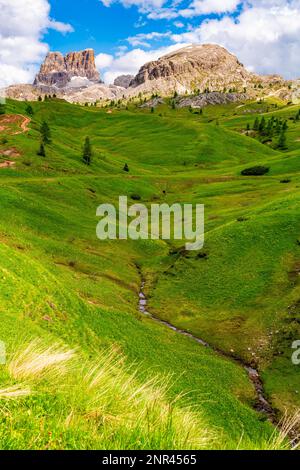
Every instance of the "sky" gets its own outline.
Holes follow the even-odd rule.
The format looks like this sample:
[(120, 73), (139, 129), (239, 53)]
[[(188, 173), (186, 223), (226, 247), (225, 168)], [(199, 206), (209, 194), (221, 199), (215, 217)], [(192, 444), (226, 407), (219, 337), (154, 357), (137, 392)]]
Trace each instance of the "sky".
[(64, 53), (90, 48), (95, 49), (97, 66), (105, 83), (112, 83), (117, 76), (124, 74), (136, 74), (142, 65), (151, 60), (155, 60), (167, 53), (193, 43), (215, 43), (223, 46), (236, 55), (249, 70), (265, 74), (279, 73), (287, 78), (300, 78), (300, 0), (0, 0), (0, 87), (18, 83), (31, 83), (40, 65), (48, 51), (60, 51)]

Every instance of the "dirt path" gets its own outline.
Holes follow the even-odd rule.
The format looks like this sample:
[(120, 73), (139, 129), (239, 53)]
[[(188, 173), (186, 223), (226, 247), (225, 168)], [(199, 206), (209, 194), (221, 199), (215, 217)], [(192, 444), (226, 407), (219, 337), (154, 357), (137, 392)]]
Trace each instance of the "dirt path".
[(29, 125), (31, 121), (31, 119), (30, 118), (22, 115), (18, 115), (22, 118), (23, 118), (23, 122), (21, 124), (21, 131), (16, 133), (17, 134), (19, 134), (27, 132), (31, 129), (29, 129)]
[(18, 135), (29, 131), (29, 125), (31, 121), (32, 120), (28, 117), (20, 114), (15, 114), (17, 115), (3, 115), (3, 116), (0, 120), (0, 132), (9, 132), (11, 125), (15, 125), (19, 126), (21, 130), (9, 133), (12, 135)]

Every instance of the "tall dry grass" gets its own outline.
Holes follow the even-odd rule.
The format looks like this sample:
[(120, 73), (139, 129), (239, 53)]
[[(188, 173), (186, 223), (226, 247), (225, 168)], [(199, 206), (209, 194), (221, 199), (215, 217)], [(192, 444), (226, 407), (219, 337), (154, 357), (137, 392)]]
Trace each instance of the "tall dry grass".
[[(8, 362), (7, 371), (13, 381), (22, 383), (7, 385), (0, 390), (0, 419), (6, 414), (9, 418), (10, 428), (0, 435), (0, 447), (18, 448), (23, 446), (27, 448), (122, 449), (194, 449), (233, 448), (233, 444), (205, 421), (201, 413), (186, 406), (183, 397), (170, 398), (172, 381), (169, 377), (154, 376), (149, 380), (141, 380), (138, 370), (125, 366), (125, 358), (113, 352), (102, 352), (92, 361), (84, 358), (79, 353), (59, 343), (48, 346), (39, 340), (34, 340), (15, 352)], [(271, 450), (298, 448), (300, 440), (300, 411), (292, 417), (285, 417), (270, 439), (262, 438), (260, 442), (253, 442), (241, 435), (240, 443), (234, 448)], [(22, 429), (27, 428), (21, 439), (17, 430), (20, 417), (22, 422)], [(48, 441), (54, 430), (60, 436), (67, 436)], [(9, 408), (9, 404), (16, 401), (21, 404), (16, 408)], [(5, 407), (1, 407), (2, 400), (8, 403)], [(42, 417), (43, 426), (39, 425)]]

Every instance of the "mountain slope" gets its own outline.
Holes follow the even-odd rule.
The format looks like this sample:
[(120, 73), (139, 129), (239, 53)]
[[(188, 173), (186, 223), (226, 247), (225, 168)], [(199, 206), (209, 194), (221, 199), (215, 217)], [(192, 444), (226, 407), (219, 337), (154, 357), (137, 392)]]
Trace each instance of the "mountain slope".
[[(247, 103), (253, 114), (247, 114), (235, 104), (207, 108), (202, 116), (163, 105), (155, 112), (132, 105), (128, 110), (114, 108), (109, 115), (104, 109), (78, 107), (58, 100), (32, 103), (33, 114), (29, 133), (16, 135), (7, 131), (1, 145), (2, 152), (15, 147), (20, 153), (13, 168), (1, 169), (0, 267), (1, 279), (0, 305), (3, 316), (0, 330), (10, 357), (16, 346), (22, 349), (22, 334), (31, 339), (41, 336), (46, 344), (61, 341), (71, 349), (75, 347), (88, 362), (86, 373), (102, 354), (111, 349), (127, 364), (138, 364), (137, 387), (157, 374), (172, 375), (170, 388), (159, 403), (171, 402), (178, 393), (188, 394), (185, 401), (177, 406), (185, 412), (185, 404), (192, 405), (198, 419), (196, 426), (217, 435), (216, 441), (207, 443), (207, 448), (251, 448), (266, 447), (274, 428), (253, 410), (254, 390), (244, 369), (236, 363), (143, 317), (138, 311), (138, 296), (143, 272), (151, 311), (162, 317), (169, 315), (174, 321), (207, 338), (215, 331), (214, 344), (221, 348), (232, 342), (245, 345), (252, 331), (261, 335), (263, 325), (257, 306), (263, 292), (262, 285), (268, 277), (268, 315), (264, 320), (274, 317), (280, 328), (285, 326), (280, 313), (292, 296), (296, 300), (299, 288), (295, 278), (295, 290), (291, 290), (286, 278), (298, 256), (297, 243), (290, 247), (298, 229), (287, 226), (289, 237), (278, 237), (269, 254), (263, 238), (269, 239), (280, 230), (299, 193), (299, 167), (295, 167), (295, 155), (299, 150), (299, 122), (291, 123), (288, 132), (288, 145), (292, 151), (280, 152), (242, 134), (247, 125), (263, 112), (257, 103)], [(48, 445), (49, 432), (55, 432), (49, 448), (83, 448), (88, 441), (89, 448), (108, 447), (107, 441), (88, 431), (88, 422), (109, 432), (114, 428), (115, 444), (123, 448), (148, 447), (152, 436), (143, 432), (143, 441), (126, 440), (126, 421), (125, 428), (118, 425), (122, 410), (107, 408), (104, 415), (86, 405), (77, 407), (72, 428), (60, 438), (64, 424), (70, 422), (69, 398), (60, 381), (52, 398), (47, 393), (47, 381), (43, 384), (34, 383), (40, 393), (24, 399), (16, 414), (11, 403), (10, 433), (3, 432), (1, 444), (4, 449), (35, 443), (42, 448)], [(207, 258), (200, 252), (189, 258), (182, 255), (181, 243), (117, 241), (100, 242), (95, 236), (97, 206), (104, 202), (116, 203), (121, 193), (130, 199), (137, 194), (147, 206), (153, 202), (200, 202), (206, 204)], [(267, 337), (262, 350), (257, 352), (263, 359), (268, 352), (268, 364), (261, 363), (269, 396), (277, 407), (289, 405), (293, 388), (281, 387), (287, 373), (294, 385), (298, 370), (286, 366), (289, 352), (284, 348), (284, 368), (278, 368), (277, 346)], [(230, 289), (237, 291), (237, 274), (243, 259), (249, 260), (256, 246), (257, 258), (245, 275), (243, 297), (235, 302), (244, 302), (249, 318), (249, 327), (222, 328), (228, 320)], [(43, 119), (48, 120), (52, 133), (52, 143), (46, 146), (46, 158), (36, 156), (40, 141), (39, 127)], [(259, 179), (240, 177), (241, 168), (259, 163), (271, 166), (270, 175)], [(94, 153), (91, 168), (81, 162), (82, 145), (87, 134), (91, 137)], [(26, 103), (8, 101), (8, 114), (25, 114)], [(273, 113), (291, 118), (299, 109), (295, 107), (279, 107)], [(158, 439), (153, 446), (174, 448), (176, 442)], [(32, 432), (20, 438), (19, 430), (30, 419)], [(280, 301), (271, 294), (279, 286), (285, 286), (285, 294)], [(2, 385), (14, 385), (6, 368), (2, 376)], [(68, 373), (69, 384), (80, 372)], [(179, 439), (181, 426), (179, 421), (174, 433)], [(279, 183), (282, 178), (293, 180), (288, 185)], [(74, 389), (80, 397), (86, 393), (84, 389)], [(122, 170), (125, 163), (129, 165), (129, 175)], [(203, 312), (203, 303), (208, 303), (206, 318)], [(1, 417), (6, 430), (7, 415)], [(112, 402), (121, 390), (117, 389), (112, 396)], [(287, 263), (276, 262), (285, 255)], [(236, 221), (241, 217), (249, 217), (249, 221)], [(279, 378), (275, 394), (274, 377)], [(78, 417), (78, 408), (87, 411)], [(299, 407), (296, 394), (293, 403)], [(28, 406), (33, 412), (28, 419)], [(259, 262), (262, 252), (266, 258)], [(208, 296), (215, 299), (212, 305)], [(225, 270), (227, 264), (234, 268)]]

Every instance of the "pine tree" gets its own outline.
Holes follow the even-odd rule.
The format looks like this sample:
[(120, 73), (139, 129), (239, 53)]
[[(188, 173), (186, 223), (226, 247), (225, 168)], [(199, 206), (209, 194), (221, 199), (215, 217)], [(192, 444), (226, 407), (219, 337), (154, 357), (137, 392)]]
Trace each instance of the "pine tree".
[(83, 149), (83, 161), (85, 164), (89, 165), (91, 164), (92, 152), (92, 148), (89, 137), (86, 137)]
[(257, 131), (259, 128), (259, 120), (257, 116), (256, 118), (253, 126), (253, 130)]
[(272, 137), (273, 133), (273, 122), (271, 118), (268, 122), (267, 129), (267, 135), (271, 137)]
[(0, 103), (0, 115), (4, 115), (5, 113), (5, 105), (2, 103)]
[(26, 114), (31, 115), (31, 117), (34, 113), (32, 106), (29, 104), (26, 106)]
[(264, 130), (266, 125), (266, 122), (264, 117), (262, 117), (262, 118), (259, 125), (259, 131), (261, 134)]
[(285, 150), (287, 148), (286, 141), (286, 135), (284, 130), (282, 130), (279, 138), (277, 148), (281, 150)]
[(37, 153), (38, 157), (39, 156), (45, 157), (46, 156), (45, 149), (43, 142), (41, 142), (40, 147)]
[(129, 172), (129, 168), (127, 163), (125, 163), (123, 170), (123, 171), (128, 172)]
[(43, 143), (46, 144), (52, 143), (51, 142), (51, 132), (48, 123), (45, 121), (43, 121), (40, 130), (41, 134)]

